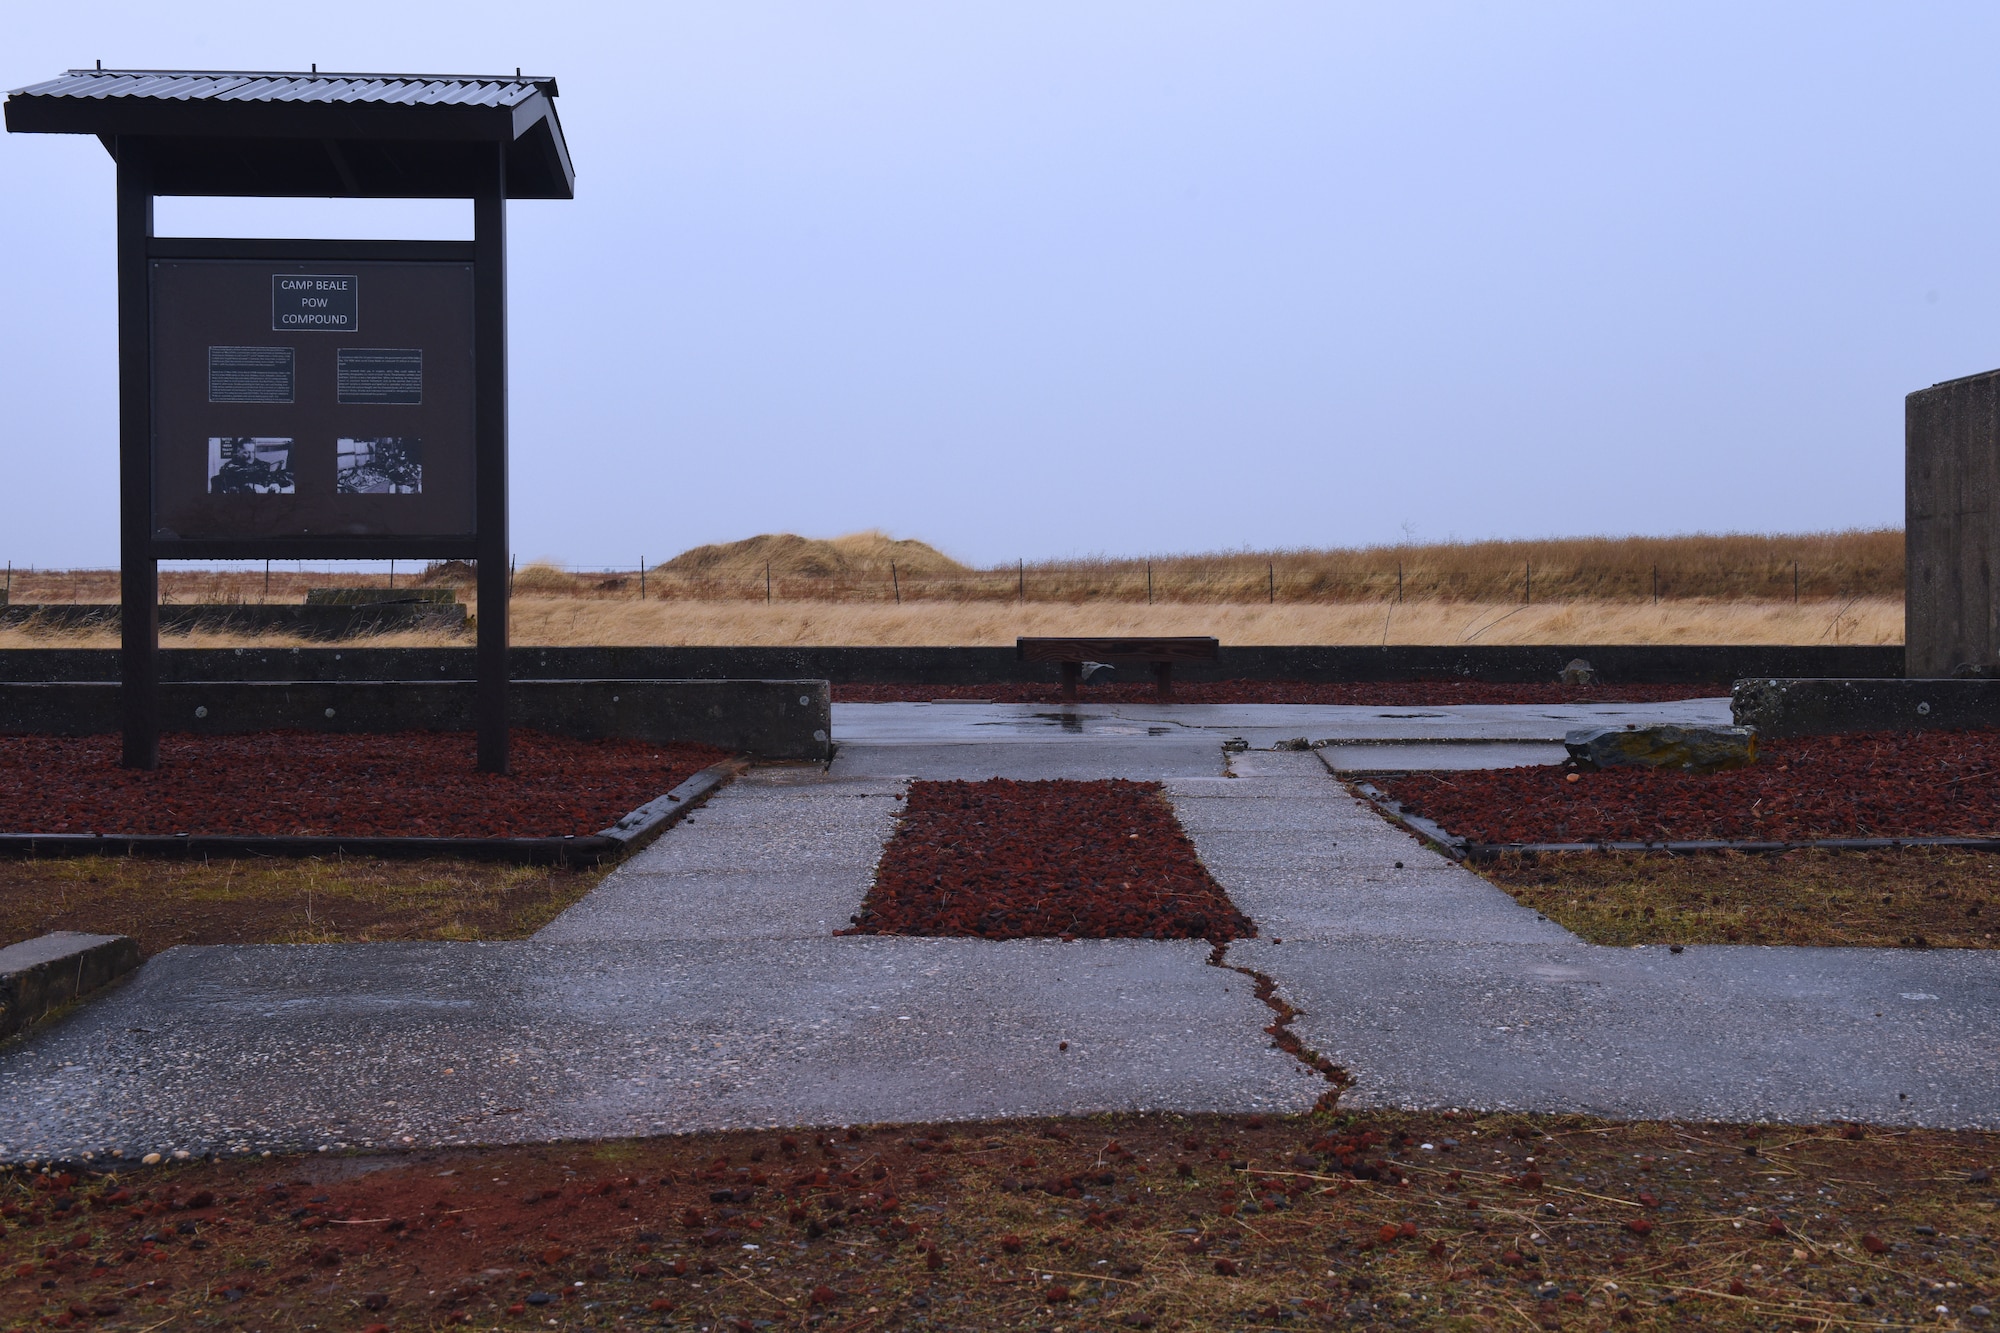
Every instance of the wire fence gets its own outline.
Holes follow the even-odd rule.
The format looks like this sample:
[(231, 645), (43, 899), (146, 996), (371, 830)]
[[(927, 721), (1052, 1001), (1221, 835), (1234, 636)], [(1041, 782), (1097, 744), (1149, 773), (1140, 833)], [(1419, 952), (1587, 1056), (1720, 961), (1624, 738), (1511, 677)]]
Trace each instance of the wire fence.
[[(1018, 562), (1013, 568), (909, 570), (897, 567), (806, 572), (771, 568), (692, 574), (644, 564), (575, 566), (536, 562), (509, 567), (513, 597), (712, 602), (1255, 604), (1454, 602), (1532, 605), (1571, 602), (1657, 603), (1698, 599), (1788, 602), (1903, 596), (1902, 565), (1783, 561), (1749, 569), (1659, 564), (1639, 568), (1523, 563), (1510, 571), (1444, 566), (1423, 559), (1368, 566), (1352, 561), (1174, 559), (1155, 562)], [(160, 570), (162, 604), (279, 604), (303, 602), (316, 589), (448, 589), (463, 601), (475, 594), (476, 570), (467, 561), (436, 564), (378, 562), (368, 568), (265, 564)], [(120, 599), (117, 569), (43, 569), (9, 564), (0, 598), (11, 604), (115, 603)]]

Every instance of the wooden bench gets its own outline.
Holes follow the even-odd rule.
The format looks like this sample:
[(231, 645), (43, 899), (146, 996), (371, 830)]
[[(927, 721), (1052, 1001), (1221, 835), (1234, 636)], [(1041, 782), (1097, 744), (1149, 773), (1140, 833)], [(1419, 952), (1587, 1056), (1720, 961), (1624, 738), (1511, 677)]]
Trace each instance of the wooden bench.
[(1160, 702), (1173, 702), (1172, 668), (1175, 661), (1213, 661), (1219, 657), (1219, 640), (1206, 636), (1160, 637), (1017, 637), (1017, 656), (1022, 661), (1060, 663), (1063, 703), (1075, 703), (1083, 662), (1146, 662), (1151, 664)]

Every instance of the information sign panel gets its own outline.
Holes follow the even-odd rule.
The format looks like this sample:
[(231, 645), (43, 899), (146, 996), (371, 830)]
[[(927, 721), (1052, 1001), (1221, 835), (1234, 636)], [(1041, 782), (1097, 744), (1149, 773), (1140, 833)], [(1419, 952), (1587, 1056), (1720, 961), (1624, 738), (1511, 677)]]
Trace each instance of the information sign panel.
[(357, 554), (383, 542), (469, 541), (476, 530), (473, 265), (466, 262), (407, 260), (332, 261), (321, 253), (310, 259), (158, 258), (151, 261), (153, 544), (158, 557), (198, 544), (208, 556), (224, 545), (247, 556), (353, 548)]

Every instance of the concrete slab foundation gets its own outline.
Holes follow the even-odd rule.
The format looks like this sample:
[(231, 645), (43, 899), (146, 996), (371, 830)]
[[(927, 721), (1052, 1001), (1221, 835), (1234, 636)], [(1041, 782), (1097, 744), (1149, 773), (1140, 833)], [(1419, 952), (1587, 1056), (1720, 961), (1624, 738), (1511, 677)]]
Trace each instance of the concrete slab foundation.
[[(1249, 734), (1426, 746), (1441, 758), (1563, 734), (1577, 710), (1392, 710), (1425, 716), (1101, 709), (1050, 719), (1030, 710), (841, 705), (834, 721), (848, 733), (833, 764), (754, 771), (614, 874), (533, 942), (183, 949), (158, 956), (118, 991), (0, 1052), (0, 1155), (512, 1142), (728, 1127), (1066, 1114), (1125, 1109), (1294, 1110), (1312, 1106), (1326, 1083), (1274, 1046), (1245, 968), (1272, 978), (1306, 1044), (1354, 1073), (1347, 1104), (1486, 1107), (1725, 1119), (1854, 1117), (1899, 1124), (1993, 1126), (2000, 1112), (2000, 955), (1972, 952), (1781, 949), (1614, 950), (1586, 945), (1358, 804), (1315, 752), (1223, 749), (1222, 741)], [(1213, 966), (1205, 943), (831, 938), (860, 902), (907, 779), (993, 776), (1158, 777), (1206, 864), (1260, 929)], [(1659, 707), (1633, 721), (1715, 715), (1715, 700)]]
[(1663, 948), (1619, 950), (1581, 944), (1457, 943), (1430, 940), (1304, 941), (1287, 937), (1282, 945), (1252, 940), (1232, 945), (1229, 959), (1267, 972), (1304, 1016), (1293, 1027), (1304, 1042), (1348, 1068), (1357, 1081), (1343, 1103), (1356, 1106), (1457, 1107), (1577, 1112), (1619, 1117), (1819, 1122), (1843, 1118), (1891, 1124), (1997, 1128), (2000, 1116), (2000, 955), (1979, 951), (1841, 950), (1695, 946), (1676, 956)]
[(129, 1153), (539, 1141), (731, 1127), (1055, 1115), (1119, 1109), (1304, 1110), (1324, 1085), (1257, 1033), (1269, 1015), (1242, 974), (1206, 965), (1202, 943), (857, 939), (175, 948), (155, 959), (125, 988), (0, 1060), (0, 1157), (14, 1159), (117, 1149)]

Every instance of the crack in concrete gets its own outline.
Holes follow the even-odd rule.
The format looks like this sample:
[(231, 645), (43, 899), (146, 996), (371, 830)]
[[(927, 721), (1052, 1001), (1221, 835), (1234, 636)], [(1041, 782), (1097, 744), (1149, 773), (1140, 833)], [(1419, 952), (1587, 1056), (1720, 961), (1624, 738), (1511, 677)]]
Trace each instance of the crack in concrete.
[(1272, 1037), (1274, 1045), (1326, 1080), (1330, 1087), (1314, 1103), (1314, 1112), (1331, 1112), (1337, 1109), (1340, 1096), (1357, 1082), (1350, 1071), (1305, 1044), (1291, 1029), (1291, 1024), (1302, 1014), (1278, 993), (1276, 980), (1264, 972), (1227, 961), (1228, 943), (1213, 944), (1208, 960), (1208, 965), (1236, 972), (1252, 979), (1255, 997), (1273, 1011), (1277, 1017), (1262, 1030)]

